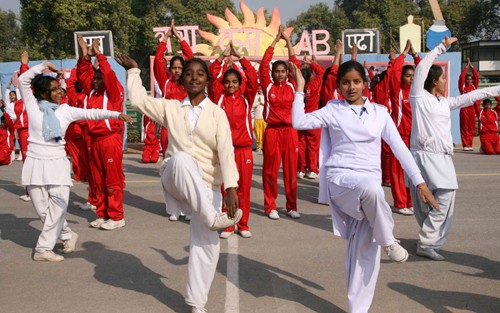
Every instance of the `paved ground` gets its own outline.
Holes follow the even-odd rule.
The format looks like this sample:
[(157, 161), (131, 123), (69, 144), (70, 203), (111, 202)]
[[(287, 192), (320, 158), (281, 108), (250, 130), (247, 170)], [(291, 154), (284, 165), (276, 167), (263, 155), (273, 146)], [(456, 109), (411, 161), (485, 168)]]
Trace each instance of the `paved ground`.
[[(190, 312), (184, 303), (187, 263), (188, 225), (185, 221), (169, 222), (165, 213), (156, 165), (142, 165), (138, 154), (127, 154), (124, 161), (127, 181), (124, 200), (127, 227), (109, 232), (89, 228), (87, 223), (95, 218), (93, 213), (79, 210), (77, 205), (86, 199), (86, 184), (76, 184), (72, 189), (67, 219), (71, 226), (81, 237), (76, 251), (63, 262), (55, 264), (31, 261), (31, 256), (41, 225), (30, 203), (21, 202), (17, 197), (23, 192), (20, 183), (21, 161), (0, 168), (0, 312), (38, 312), (42, 313), (65, 312)], [(235, 236), (222, 242), (220, 260), (207, 307), (210, 312), (256, 312), (260, 313), (279, 312), (347, 312), (344, 266), (344, 242), (332, 235), (329, 207), (316, 204), (317, 180), (299, 180), (299, 209), (304, 216), (297, 221), (284, 216), (284, 192), (281, 187), (278, 203), (282, 217), (278, 222), (263, 216), (263, 196), (260, 176), (262, 157), (256, 154), (250, 223), (253, 238), (245, 239)], [(443, 253), (448, 261), (436, 263), (414, 255), (418, 228), (413, 217), (395, 216), (396, 226), (395, 233), (412, 255), (405, 264), (390, 263), (383, 255), (381, 270), (371, 312), (500, 312), (500, 157), (458, 152), (454, 157), (460, 185), (452, 231)], [(387, 201), (391, 203), (390, 190), (386, 189)]]

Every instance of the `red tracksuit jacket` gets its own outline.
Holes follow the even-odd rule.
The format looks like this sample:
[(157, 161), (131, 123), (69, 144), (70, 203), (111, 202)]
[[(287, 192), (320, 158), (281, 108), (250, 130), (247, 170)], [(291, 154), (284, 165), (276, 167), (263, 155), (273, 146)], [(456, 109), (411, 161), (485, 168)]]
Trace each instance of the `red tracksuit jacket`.
[(319, 109), (320, 95), (322, 85), (323, 81), (323, 77), (325, 69), (321, 66), (313, 61), (310, 65), (311, 70), (316, 76), (308, 82), (305, 87), (305, 113), (309, 113)]
[[(459, 78), (458, 87), (461, 94), (464, 94), (477, 89), (479, 85), (479, 76), (477, 70), (473, 67), (471, 68), (473, 79), (474, 81), (472, 85), (467, 85), (466, 82), (467, 71), (467, 67), (466, 67), (462, 70), (461, 74)], [(481, 100), (477, 100), (473, 105), (475, 114), (479, 115), (480, 110)]]
[[(123, 112), (124, 90), (116, 75), (107, 61), (106, 57), (102, 54), (98, 54), (97, 57), (105, 88), (101, 90), (94, 90), (92, 86), (92, 82), (94, 74), (94, 70), (90, 61), (82, 58), (78, 61), (77, 68), (77, 75), (79, 82), (87, 97), (87, 102), (85, 107), (89, 109), (105, 109), (114, 111)], [(114, 133), (118, 133), (122, 134), (124, 130), (124, 122), (117, 119), (109, 119), (105, 120), (88, 120), (87, 122), (89, 133), (93, 135), (105, 136)]]
[[(213, 80), (212, 86), (213, 102), (218, 104), (226, 113), (231, 128), (233, 145), (237, 148), (251, 147), (253, 142), (253, 133), (251, 111), (252, 107), (258, 88), (257, 73), (251, 64), (245, 57), (240, 60), (246, 78), (245, 87), (240, 89), (231, 95), (225, 93), (224, 87), (221, 80), (223, 78)], [(210, 67), (210, 73), (212, 77), (217, 77), (222, 69), (222, 64), (217, 58)]]
[[(266, 102), (263, 113), (265, 121), (268, 123), (268, 126), (292, 126), (292, 104), (294, 100), (294, 95), (296, 88), (296, 83), (292, 78), (290, 72), (288, 79), (284, 82), (273, 82), (271, 75), (271, 62), (274, 52), (274, 48), (270, 46), (267, 48), (259, 68), (259, 75)], [(293, 55), (289, 57), (289, 61), (293, 62), (300, 69), (300, 63), (296, 57)]]

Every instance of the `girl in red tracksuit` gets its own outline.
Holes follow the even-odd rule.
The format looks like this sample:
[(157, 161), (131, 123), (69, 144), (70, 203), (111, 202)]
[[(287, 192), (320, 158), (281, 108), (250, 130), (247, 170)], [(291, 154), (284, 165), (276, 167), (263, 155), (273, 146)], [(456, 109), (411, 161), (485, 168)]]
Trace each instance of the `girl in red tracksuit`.
[[(180, 79), (184, 62), (195, 57), (188, 43), (182, 39), (180, 35), (175, 28), (174, 21), (173, 19), (171, 25), (166, 35), (164, 41), (161, 41), (158, 46), (155, 54), (154, 65), (154, 76), (165, 99), (182, 100), (187, 97), (187, 93)], [(178, 56), (174, 56), (170, 59), (169, 70), (167, 73), (165, 66), (165, 54), (167, 51), (167, 39), (174, 37), (179, 41), (183, 57)], [(163, 157), (165, 156), (168, 144), (168, 133), (166, 128), (162, 126), (160, 137), (161, 135), (160, 141)]]
[[(387, 69), (374, 77), (372, 81), (371, 88), (373, 102), (384, 105), (387, 109), (390, 115), (392, 111), (392, 105), (390, 100), (389, 89), (389, 78), (391, 74), (394, 61), (396, 57), (395, 54), (395, 50), (391, 48), (389, 56), (389, 60)], [(391, 186), (391, 164), (392, 152), (388, 144), (382, 139), (381, 161), (382, 179), (382, 185), (389, 187)]]
[(13, 143), (14, 143), (13, 136), (14, 135), (11, 131), (13, 128), (13, 122), (9, 114), (5, 110), (5, 106), (4, 102), (0, 99), (0, 109), (2, 113), (0, 125), (0, 165), (9, 165), (11, 162), (11, 154), (14, 148)]
[(333, 99), (343, 99), (342, 95), (337, 87), (337, 82), (338, 71), (340, 63), (342, 63), (343, 45), (341, 40), (337, 39), (335, 46), (335, 50), (336, 52), (334, 61), (331, 67), (327, 69), (324, 73), (323, 80), (323, 84), (320, 92), (321, 106), (322, 108), (329, 101)]
[(500, 97), (495, 97), (497, 104), (492, 110), (492, 103), (490, 99), (483, 100), (483, 108), (479, 114), (479, 131), (480, 135), (481, 149), (482, 153), (490, 155), (495, 154), (500, 154), (500, 141), (498, 133), (498, 117), (500, 113)]
[[(409, 148), (410, 144), (410, 139), (412, 120), (412, 111), (409, 99), (410, 88), (413, 80), (414, 71), (414, 67), (410, 65), (404, 65), (405, 56), (412, 48), (410, 40), (408, 40), (405, 49), (394, 61), (389, 77), (390, 97), (392, 106), (392, 110), (391, 114), (398, 131), (407, 147)], [(403, 215), (413, 215), (413, 206), (409, 188), (405, 187), (404, 172), (399, 162), (393, 154), (391, 154), (391, 190), (394, 201), (393, 211)], [(420, 60), (417, 53), (412, 53), (414, 60), (417, 65)]]
[[(312, 179), (318, 178), (319, 170), (319, 150), (321, 133), (321, 129), (314, 129), (310, 130), (302, 130), (298, 131), (299, 149), (298, 174), (298, 178), (302, 178), (306, 177)], [(313, 56), (312, 62), (304, 61), (309, 64), (309, 67), (301, 70), (306, 80), (305, 91), (305, 112), (308, 113), (319, 110), (320, 92), (323, 81), (323, 77), (325, 69), (318, 64)], [(313, 73), (314, 77), (310, 78)]]
[(298, 150), (298, 135), (292, 124), (292, 105), (294, 100), (295, 82), (288, 70), (287, 64), (283, 61), (275, 61), (272, 65), (272, 77), (270, 76), (271, 70), (270, 63), (272, 59), (275, 45), (280, 39), (284, 39), (287, 44), (290, 61), (300, 68), (300, 64), (296, 57), (289, 37), (285, 35), (281, 27), (272, 44), (267, 49), (260, 65), (259, 74), (266, 101), (264, 109), (264, 118), (268, 124), (264, 135), (263, 158), (263, 181), (265, 214), (276, 221), (279, 217), (275, 201), (278, 194), (278, 174), (281, 162), (283, 162), (283, 177), (285, 188), (287, 214), (293, 218), (301, 218), (297, 210), (297, 184)]
[[(65, 136), (66, 145), (65, 146), (66, 151), (71, 160), (73, 173), (73, 179), (76, 181), (86, 181), (87, 179), (88, 163), (86, 150), (87, 148), (84, 139), (83, 131), (86, 126), (86, 121), (80, 120), (82, 121), (75, 121), (68, 126)], [(66, 93), (68, 101), (68, 105), (73, 107), (82, 108), (84, 107), (84, 100), (86, 96), (83, 92), (78, 92), (76, 87), (77, 79), (76, 67), (71, 70), (70, 76), (66, 80)]]
[[(125, 177), (123, 172), (122, 157), (124, 123), (118, 120), (100, 120), (92, 121), (88, 120), (88, 128), (92, 143), (92, 150), (89, 164), (92, 172), (92, 177), (95, 183), (97, 200), (96, 207), (96, 213), (98, 218), (90, 223), (91, 227), (109, 230), (125, 226), (123, 207), (123, 189), (125, 185)], [(77, 74), (78, 80), (87, 97), (86, 108), (106, 109), (121, 112), (123, 111), (124, 91), (121, 85), (106, 58), (99, 50), (99, 40), (95, 40), (87, 52), (87, 44), (80, 35), (79, 42), (83, 57), (77, 62)], [(99, 65), (99, 70), (94, 70), (91, 61), (91, 55), (96, 55)]]
[[(210, 73), (212, 77), (217, 77), (222, 69), (222, 62), (224, 58), (233, 55), (238, 58), (246, 78), (245, 88), (242, 88), (242, 76), (239, 71), (233, 68), (226, 70), (220, 79), (214, 79), (211, 87), (213, 98), (210, 99), (222, 108), (226, 113), (230, 125), (235, 156), (235, 159), (239, 174), (238, 187), (237, 191), (240, 207), (243, 213), (242, 217), (237, 224), (237, 230), (243, 238), (250, 238), (252, 235), (249, 230), (248, 223), (250, 212), (250, 194), (252, 181), (253, 163), (252, 145), (253, 143), (253, 133), (251, 111), (252, 107), (258, 88), (258, 83), (256, 71), (250, 62), (239, 54), (234, 48), (231, 43), (220, 57), (213, 62), (209, 69)], [(220, 238), (227, 238), (234, 233), (234, 226), (226, 229), (220, 234)]]
[[(28, 115), (25, 108), (24, 103), (22, 99), (18, 99), (14, 104), (14, 111), (16, 115), (16, 119), (14, 124), (14, 128), (17, 132), (23, 163), (26, 158), (27, 149), (28, 145), (28, 136), (29, 138), (28, 129)], [(29, 69), (28, 62), (29, 61), (27, 51), (25, 55), (24, 52), (21, 58), (21, 65), (19, 75), (23, 74), (25, 72)]]
[[(479, 113), (480, 107), (480, 100), (474, 103), (474, 105), (465, 107), (460, 109), (460, 130), (463, 149), (465, 151), (473, 151), (472, 145), (476, 127), (476, 117)], [(461, 94), (467, 93), (477, 89), (478, 88), (479, 80), (478, 72), (472, 65), (469, 58), (467, 58), (467, 66), (463, 69), (459, 78), (458, 86)], [(466, 72), (470, 66), (472, 74)]]

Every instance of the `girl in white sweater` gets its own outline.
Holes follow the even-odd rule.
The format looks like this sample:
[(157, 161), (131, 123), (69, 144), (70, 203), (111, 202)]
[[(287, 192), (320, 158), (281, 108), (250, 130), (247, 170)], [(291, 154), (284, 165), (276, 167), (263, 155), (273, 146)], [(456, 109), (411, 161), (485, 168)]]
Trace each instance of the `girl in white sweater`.
[(95, 120), (99, 119), (116, 118), (130, 123), (132, 121), (129, 116), (112, 111), (100, 110), (87, 110), (71, 107), (66, 104), (59, 105), (63, 92), (56, 79), (42, 74), (44, 70), (48, 69), (53, 72), (61, 73), (51, 62), (45, 62), (33, 67), (19, 77), (19, 88), (30, 120), (27, 157), (23, 167), (22, 176), (22, 183), (27, 189), (35, 209), (44, 224), (35, 249), (33, 257), (34, 261), (61, 261), (65, 258), (52, 252), (58, 238), (63, 241), (62, 253), (70, 253), (74, 251), (78, 236), (69, 228), (65, 219), (69, 197), (69, 189), (72, 184), (70, 173), (70, 164), (65, 151), (65, 142), (64, 138), (67, 127), (76, 120), (89, 119)]

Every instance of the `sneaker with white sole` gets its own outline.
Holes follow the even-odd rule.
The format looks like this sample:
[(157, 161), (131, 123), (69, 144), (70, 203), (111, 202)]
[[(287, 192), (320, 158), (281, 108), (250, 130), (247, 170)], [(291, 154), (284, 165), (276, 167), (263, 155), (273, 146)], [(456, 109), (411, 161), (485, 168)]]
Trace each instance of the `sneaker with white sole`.
[(126, 226), (125, 225), (125, 220), (123, 219), (115, 221), (110, 219), (109, 219), (99, 227), (101, 228), (99, 229), (108, 230), (112, 230)]
[(400, 245), (398, 240), (396, 240), (392, 245), (383, 247), (388, 256), (391, 260), (396, 262), (398, 263), (402, 263), (406, 261), (408, 257), (408, 253), (406, 249), (405, 249)]
[(311, 179), (315, 179), (319, 178), (319, 175), (317, 173), (313, 172), (307, 172), (306, 174), (306, 178)]
[(107, 221), (108, 220), (106, 220), (102, 218), (97, 218), (97, 219), (89, 223), (90, 227), (97, 228), (101, 228), (99, 227)]
[(242, 238), (250, 238), (252, 237), (252, 233), (248, 230), (238, 230), (238, 232)]
[(278, 220), (280, 217), (277, 210), (271, 210), (269, 214), (268, 215), (269, 218), (274, 220)]
[(299, 171), (297, 174), (297, 178), (302, 179), (305, 177), (305, 172), (303, 172)]
[(84, 204), (80, 205), (80, 209), (84, 211), (96, 210), (96, 206), (95, 206), (88, 202), (87, 202)]
[(72, 232), (72, 236), (70, 239), (63, 241), (63, 246), (62, 253), (66, 254), (71, 253), (75, 250), (76, 244), (78, 240), (78, 234), (74, 232)]
[(299, 219), (301, 216), (302, 215), (298, 212), (294, 210), (290, 210), (292, 211), (288, 211), (287, 214), (290, 217), (294, 219)]
[(170, 215), (168, 219), (170, 220), (168, 221), (178, 221), (178, 216), (174, 214)]
[(213, 231), (228, 228), (233, 226), (238, 223), (242, 216), (242, 210), (238, 208), (233, 219), (229, 218), (229, 217), (226, 212), (224, 212), (216, 213), (216, 215), (212, 224), (213, 225), (208, 228)]
[(31, 201), (31, 199), (29, 195), (23, 195), (19, 196), (19, 199), (23, 201), (27, 202)]
[(35, 252), (33, 256), (33, 260), (36, 261), (44, 261), (55, 262), (59, 262), (64, 260), (64, 257), (60, 255), (56, 254), (51, 250), (47, 250), (43, 252)]
[(435, 249), (429, 248), (420, 248), (420, 246), (418, 246), (416, 252), (417, 255), (420, 256), (428, 258), (432, 260), (439, 261), (444, 261), (445, 259), (445, 257), (435, 251)]
[(222, 239), (228, 239), (234, 232), (231, 231), (231, 232), (224, 231), (220, 233), (219, 237)]
[(410, 216), (414, 214), (413, 210), (409, 208), (394, 208), (393, 207), (392, 212), (403, 215), (408, 216)]

